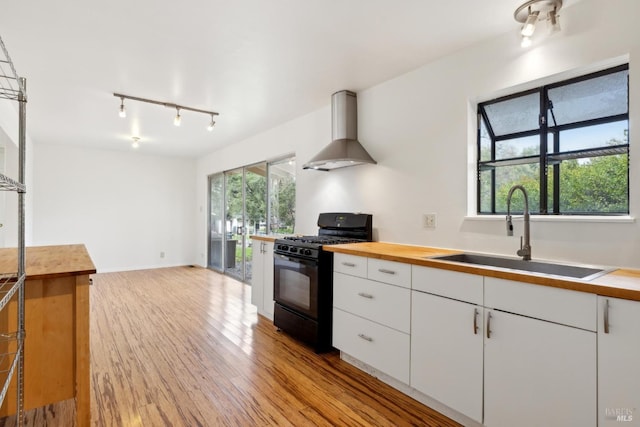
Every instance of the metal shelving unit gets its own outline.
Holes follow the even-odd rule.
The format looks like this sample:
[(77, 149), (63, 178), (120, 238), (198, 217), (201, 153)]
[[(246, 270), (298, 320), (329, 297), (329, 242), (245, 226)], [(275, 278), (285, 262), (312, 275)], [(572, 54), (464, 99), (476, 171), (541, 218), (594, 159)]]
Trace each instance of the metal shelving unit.
[(18, 176), (17, 181), (0, 173), (0, 191), (10, 191), (18, 193), (18, 232), (17, 263), (15, 271), (0, 273), (0, 312), (8, 309), (9, 302), (17, 295), (17, 326), (15, 330), (0, 331), (0, 405), (3, 403), (12, 380), (17, 374), (16, 383), (16, 421), (18, 426), (23, 426), (24, 386), (24, 342), (25, 330), (24, 326), (25, 318), (24, 294), (25, 272), (25, 205), (24, 200), (26, 189), (24, 184), (25, 180), (26, 103), (26, 80), (18, 76), (4, 43), (0, 36), (0, 98), (18, 102), (19, 106), (18, 147)]

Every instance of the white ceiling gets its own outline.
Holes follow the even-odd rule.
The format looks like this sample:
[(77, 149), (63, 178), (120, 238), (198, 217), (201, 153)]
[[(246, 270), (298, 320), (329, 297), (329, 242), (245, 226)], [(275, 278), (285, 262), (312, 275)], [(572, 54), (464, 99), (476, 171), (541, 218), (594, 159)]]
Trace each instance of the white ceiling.
[[(35, 143), (70, 144), (131, 151), (131, 136), (141, 137), (141, 152), (192, 157), (211, 152), (329, 104), (331, 93), (345, 88), (358, 92), (474, 43), (519, 28), (512, 15), (520, 0), (464, 0), (444, 1), (422, 0), (187, 0), (112, 0), (106, 1), (66, 0), (58, 1), (10, 1), (0, 6), (0, 34), (20, 75), (28, 78), (28, 131)], [(158, 105), (126, 101), (127, 119), (118, 118), (119, 99), (112, 96), (114, 92), (220, 112), (214, 132), (207, 132), (208, 116), (184, 110), (180, 127), (173, 126), (175, 111)]]

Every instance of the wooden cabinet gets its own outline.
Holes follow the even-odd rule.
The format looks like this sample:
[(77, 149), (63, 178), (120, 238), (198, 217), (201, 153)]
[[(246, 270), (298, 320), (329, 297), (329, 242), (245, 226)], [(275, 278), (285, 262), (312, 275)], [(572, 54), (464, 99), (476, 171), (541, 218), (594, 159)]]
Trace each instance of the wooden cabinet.
[(598, 414), (599, 426), (640, 426), (640, 371), (637, 366), (640, 359), (640, 302), (604, 297), (598, 297)]
[(411, 356), (410, 385), (414, 388), (465, 415), (481, 423), (483, 406), (483, 315), (482, 307), (472, 304), (421, 292), (412, 291), (411, 326)]
[[(552, 289), (516, 282), (485, 277), (485, 305), (493, 308), (485, 308), (484, 387), (484, 424), (488, 426), (596, 426), (596, 333), (592, 330), (567, 325), (593, 325), (595, 295), (557, 289)], [(556, 304), (559, 299), (566, 305), (559, 311), (547, 309)], [(556, 323), (560, 317), (566, 324)], [(519, 306), (525, 313), (519, 313)]]
[(273, 297), (273, 278), (274, 274), (273, 265), (273, 256), (274, 244), (273, 242), (254, 239), (253, 245), (254, 249), (252, 257), (252, 278), (251, 282), (252, 288), (251, 300), (252, 304), (257, 306), (258, 313), (270, 319), (273, 319), (274, 302)]
[(333, 346), (380, 371), (405, 383), (409, 383), (410, 335), (410, 266), (400, 263), (334, 254), (334, 265), (333, 332), (332, 336)]
[[(76, 426), (90, 426), (90, 275), (97, 271), (84, 245), (64, 245), (60, 246), (31, 247), (26, 249), (25, 320), (24, 407), (28, 410), (75, 397), (76, 411)], [(0, 410), (0, 416), (11, 415), (15, 409), (15, 386), (11, 386), (7, 394), (5, 404)], [(0, 269), (15, 262), (16, 251), (2, 247), (0, 251)], [(11, 328), (12, 317), (0, 317), (0, 324), (7, 324)], [(13, 300), (8, 307), (10, 311), (18, 310)]]

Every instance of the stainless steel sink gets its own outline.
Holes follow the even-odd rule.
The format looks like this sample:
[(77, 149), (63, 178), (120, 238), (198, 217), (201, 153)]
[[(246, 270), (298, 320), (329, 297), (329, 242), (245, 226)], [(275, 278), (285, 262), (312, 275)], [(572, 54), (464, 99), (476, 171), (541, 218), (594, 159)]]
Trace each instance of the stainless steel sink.
[(586, 280), (590, 280), (611, 271), (603, 268), (586, 267), (571, 265), (534, 261), (525, 261), (521, 259), (465, 253), (460, 254), (430, 257), (431, 259), (469, 264), (530, 272), (575, 278)]

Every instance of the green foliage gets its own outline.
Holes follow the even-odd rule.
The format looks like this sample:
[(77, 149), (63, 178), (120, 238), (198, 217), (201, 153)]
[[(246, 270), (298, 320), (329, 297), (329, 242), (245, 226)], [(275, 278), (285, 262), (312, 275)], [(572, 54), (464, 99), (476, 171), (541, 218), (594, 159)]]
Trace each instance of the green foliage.
[[(560, 213), (628, 213), (628, 155), (619, 154), (599, 157), (565, 160), (558, 166), (560, 173), (559, 187), (560, 193)], [(516, 184), (523, 185), (528, 192), (530, 212), (539, 212), (540, 202), (540, 188), (539, 163), (497, 167), (495, 172), (496, 178), (496, 212), (507, 212), (506, 200), (509, 189)], [(491, 185), (489, 173), (482, 173), (480, 183), (482, 212), (490, 212), (490, 195)], [(511, 213), (521, 213), (525, 207), (522, 193), (518, 191), (512, 196)], [(553, 165), (548, 168), (548, 177), (549, 211), (553, 205)], [(524, 150), (519, 153), (500, 152), (500, 158), (527, 156), (535, 153)], [(613, 138), (604, 145), (617, 145), (625, 143)], [(508, 144), (506, 150), (512, 149)]]
[(612, 213), (628, 213), (628, 155), (613, 155), (589, 159), (585, 161), (575, 160), (564, 161), (561, 166), (560, 181), (560, 191), (562, 195), (560, 202), (560, 210), (564, 213), (587, 213), (591, 212)]

